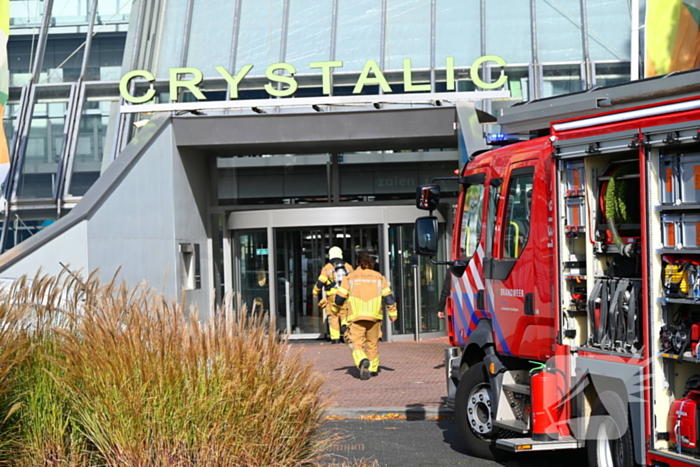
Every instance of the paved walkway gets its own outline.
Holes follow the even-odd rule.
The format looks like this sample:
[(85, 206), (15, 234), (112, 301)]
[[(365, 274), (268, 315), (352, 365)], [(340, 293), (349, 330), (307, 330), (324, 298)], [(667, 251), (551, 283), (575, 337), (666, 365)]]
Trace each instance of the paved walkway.
[(330, 415), (345, 417), (358, 417), (364, 415), (398, 413), (413, 418), (423, 418), (452, 413), (443, 405), (446, 392), (444, 357), (444, 348), (448, 346), (447, 337), (417, 342), (395, 342), (379, 344), (380, 372), (378, 376), (366, 381), (360, 380), (358, 371), (353, 363), (350, 348), (346, 345), (332, 345), (327, 343), (294, 345), (303, 348), (304, 358), (313, 362), (315, 370), (328, 377), (322, 390), (331, 400), (331, 407)]

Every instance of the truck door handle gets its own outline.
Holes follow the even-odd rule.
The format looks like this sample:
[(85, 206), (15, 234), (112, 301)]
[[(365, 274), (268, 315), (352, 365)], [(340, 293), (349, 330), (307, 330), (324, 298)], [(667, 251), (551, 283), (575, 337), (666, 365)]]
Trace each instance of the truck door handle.
[(524, 312), (525, 315), (534, 316), (534, 298), (533, 293), (529, 293), (525, 295), (525, 299)]
[(485, 310), (485, 292), (483, 289), (479, 289), (477, 294), (476, 301), (476, 308), (480, 310)]

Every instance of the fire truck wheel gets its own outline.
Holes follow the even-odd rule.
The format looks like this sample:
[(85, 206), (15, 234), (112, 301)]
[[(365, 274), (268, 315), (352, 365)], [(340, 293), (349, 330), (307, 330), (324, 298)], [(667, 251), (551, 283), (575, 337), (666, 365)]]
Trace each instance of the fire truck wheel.
[(619, 395), (611, 391), (605, 391), (600, 394), (593, 406), (591, 413), (591, 419), (588, 430), (587, 443), (589, 467), (635, 467), (632, 435), (629, 426), (626, 407)]
[(455, 399), (455, 416), (462, 437), (470, 454), (486, 459), (494, 459), (503, 457), (504, 451), (496, 451), (495, 442), (497, 438), (498, 429), (492, 425), (495, 416), (492, 391), (484, 363), (479, 362), (469, 368), (459, 381)]

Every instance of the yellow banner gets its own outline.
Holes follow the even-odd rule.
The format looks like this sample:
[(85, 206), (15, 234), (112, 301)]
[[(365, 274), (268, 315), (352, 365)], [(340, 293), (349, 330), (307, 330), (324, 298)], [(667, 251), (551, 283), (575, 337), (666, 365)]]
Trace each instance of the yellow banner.
[[(9, 90), (9, 71), (7, 55), (7, 44), (9, 36), (10, 14), (10, 4), (9, 0), (0, 0), (0, 118), (4, 117), (5, 107), (7, 102)], [(0, 125), (0, 183), (4, 183), (10, 161), (7, 140), (4, 130), (4, 125)]]
[(647, 5), (645, 42), (646, 46), (645, 61), (645, 77), (649, 77), (698, 68), (700, 61), (700, 0), (648, 0)]

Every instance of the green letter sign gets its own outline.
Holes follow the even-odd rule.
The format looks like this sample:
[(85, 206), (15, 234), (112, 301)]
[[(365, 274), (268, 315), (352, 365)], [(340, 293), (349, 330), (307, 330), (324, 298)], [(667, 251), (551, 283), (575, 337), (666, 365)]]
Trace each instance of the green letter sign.
[[(206, 100), (206, 96), (196, 87), (203, 79), (203, 75), (200, 69), (194, 68), (170, 68), (170, 84), (169, 89), (171, 101), (178, 101), (178, 90), (182, 87), (186, 88), (194, 95), (197, 100)], [(179, 80), (179, 74), (192, 74), (194, 77), (190, 80)]]
[[(491, 90), (504, 86), (507, 82), (507, 77), (503, 71), (507, 61), (497, 55), (486, 55), (476, 59), (471, 65), (470, 76), (475, 86), (480, 89)], [(291, 96), (298, 90), (298, 84), (294, 77), (297, 68), (288, 63), (276, 63), (267, 67), (265, 76), (271, 81), (263, 86), (265, 90), (271, 97), (284, 97)], [(170, 68), (169, 73), (169, 84), (170, 100), (177, 103), (179, 88), (185, 88), (198, 100), (207, 100), (206, 96), (198, 87), (203, 80), (203, 72), (196, 68), (186, 67), (184, 68)], [(157, 79), (151, 72), (144, 70), (135, 70), (125, 74), (121, 79), (119, 85), (120, 94), (126, 102), (133, 104), (143, 104), (152, 100), (157, 95), (152, 85), (142, 96), (135, 96), (131, 94), (130, 84), (133, 79), (140, 78), (151, 83)], [(392, 89), (376, 60), (371, 59), (366, 61), (351, 94), (360, 94), (366, 85), (378, 85), (384, 93), (391, 93)], [(229, 99), (234, 100), (239, 98), (239, 86), (253, 68), (253, 65), (244, 65), (234, 76), (222, 65), (213, 67), (226, 82), (229, 90)], [(321, 69), (322, 95), (329, 96), (333, 94), (333, 69), (343, 67), (343, 60), (313, 62), (309, 64), (310, 69)], [(404, 58), (403, 63), (403, 88), (405, 92), (431, 92), (432, 88), (431, 83), (414, 84), (410, 58)], [(494, 83), (487, 83), (481, 76), (479, 70), (485, 62), (492, 62), (502, 68), (500, 77)], [(445, 57), (445, 85), (447, 91), (454, 91), (456, 87), (455, 64), (454, 57)], [(186, 77), (181, 79), (181, 75), (190, 75)]]
[(503, 73), (495, 83), (487, 83), (483, 81), (479, 75), (478, 70), (483, 63), (491, 61), (502, 67), (506, 67), (506, 63), (504, 59), (495, 55), (485, 55), (475, 60), (471, 65), (470, 74), (472, 80), (475, 84), (477, 86), (484, 89), (495, 89), (504, 85), (507, 80), (507, 76)]
[(419, 85), (414, 85), (412, 81), (411, 58), (403, 59), (403, 66), (404, 88), (406, 92), (420, 91), (425, 92), (430, 92), (431, 88), (430, 83), (423, 84)]
[(325, 61), (323, 62), (313, 62), (309, 64), (310, 68), (322, 68), (322, 91), (324, 95), (331, 95), (331, 81), (330, 68), (340, 67), (344, 66), (342, 61)]
[(133, 104), (141, 104), (150, 101), (157, 92), (153, 89), (149, 89), (143, 96), (139, 97), (132, 96), (129, 91), (129, 84), (131, 80), (136, 77), (144, 77), (149, 82), (156, 80), (153, 74), (145, 70), (135, 70), (125, 74), (120, 81), (119, 87), (120, 93), (124, 100)]
[(229, 85), (229, 99), (238, 99), (238, 85), (242, 80), (250, 71), (253, 67), (253, 65), (245, 65), (237, 75), (233, 78), (228, 71), (222, 66), (216, 66), (215, 68), (220, 75), (226, 80)]
[[(389, 85), (375, 60), (367, 60), (356, 84), (352, 92), (353, 94), (357, 94), (361, 93), (364, 86), (371, 84), (379, 84), (385, 93), (390, 93), (392, 90)], [(371, 71), (375, 76), (374, 78), (368, 77)]]
[(275, 74), (274, 71), (279, 69), (287, 71), (291, 75), (296, 74), (296, 69), (292, 65), (285, 63), (277, 63), (269, 66), (266, 70), (266, 76), (270, 81), (283, 83), (288, 85), (287, 89), (278, 90), (269, 83), (264, 86), (265, 90), (272, 96), (279, 97), (284, 97), (292, 95), (297, 89), (298, 85), (292, 76), (287, 76)]

